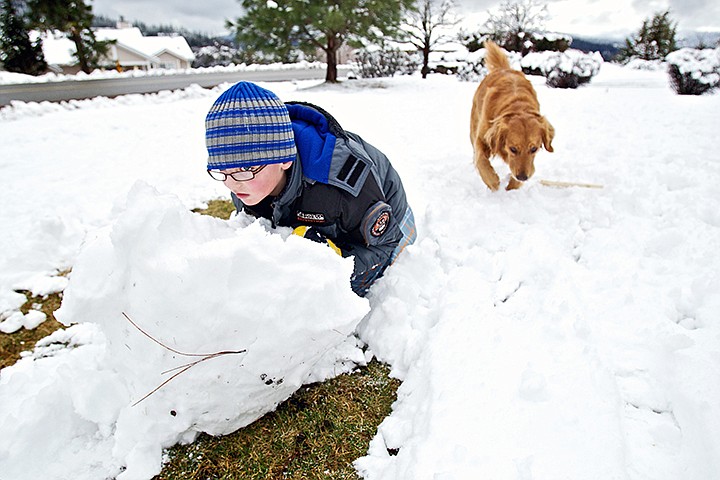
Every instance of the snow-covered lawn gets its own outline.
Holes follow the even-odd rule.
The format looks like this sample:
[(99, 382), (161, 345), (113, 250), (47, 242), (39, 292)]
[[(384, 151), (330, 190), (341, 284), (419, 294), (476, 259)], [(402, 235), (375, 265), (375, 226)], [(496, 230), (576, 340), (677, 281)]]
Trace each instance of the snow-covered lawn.
[[(490, 193), (474, 170), (468, 132), (470, 102), (476, 85), (441, 76), (355, 81), (332, 87), (311, 82), (262, 84), (284, 99), (313, 102), (333, 113), (342, 125), (385, 151), (401, 175), (418, 223), (419, 236), (363, 301), (348, 296), (342, 286), (349, 264), (316, 246), (242, 217), (225, 222), (191, 214), (187, 210), (226, 193), (205, 174), (203, 115), (220, 92), (191, 88), (181, 92), (74, 102), (64, 105), (20, 105), (1, 110), (0, 308), (7, 328), (38, 320), (12, 313), (24, 299), (14, 289), (46, 293), (65, 288), (68, 280), (53, 274), (73, 266), (60, 316), (64, 322), (83, 322), (53, 340), (80, 346), (71, 350), (49, 341), (14, 366), (0, 370), (0, 478), (107, 478), (150, 478), (160, 467), (162, 446), (192, 439), (198, 430), (223, 433), (272, 407), (300, 382), (344, 371), (348, 360), (364, 361), (354, 342), (343, 342), (343, 333), (353, 329), (403, 382), (393, 409), (357, 467), (365, 479), (554, 479), (707, 480), (720, 477), (720, 167), (716, 140), (720, 116), (720, 95), (678, 96), (670, 89), (665, 71), (636, 71), (605, 63), (589, 85), (575, 90), (549, 90), (540, 78), (533, 78), (543, 112), (556, 128), (555, 153), (538, 153), (535, 176), (519, 191)], [(121, 316), (123, 311), (178, 350), (203, 353), (247, 348), (248, 354), (229, 354), (199, 364), (135, 407), (130, 406), (162, 380), (158, 372), (192, 361), (173, 355), (138, 332)], [(601, 184), (602, 189), (545, 187), (539, 179)], [(502, 178), (508, 171), (495, 161)]]

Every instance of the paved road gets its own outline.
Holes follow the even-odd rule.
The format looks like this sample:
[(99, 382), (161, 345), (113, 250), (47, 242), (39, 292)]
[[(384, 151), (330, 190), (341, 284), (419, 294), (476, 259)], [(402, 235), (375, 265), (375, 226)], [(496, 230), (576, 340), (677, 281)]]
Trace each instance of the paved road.
[(66, 100), (91, 98), (98, 96), (112, 97), (125, 94), (146, 93), (184, 88), (192, 84), (197, 84), (203, 87), (211, 87), (226, 82), (234, 82), (242, 80), (255, 81), (276, 81), (316, 79), (324, 79), (326, 73), (324, 68), (303, 69), (265, 70), (166, 75), (87, 80), (76, 80), (27, 84), (0, 85), (0, 107), (8, 105), (14, 100), (28, 102), (50, 101), (54, 102)]

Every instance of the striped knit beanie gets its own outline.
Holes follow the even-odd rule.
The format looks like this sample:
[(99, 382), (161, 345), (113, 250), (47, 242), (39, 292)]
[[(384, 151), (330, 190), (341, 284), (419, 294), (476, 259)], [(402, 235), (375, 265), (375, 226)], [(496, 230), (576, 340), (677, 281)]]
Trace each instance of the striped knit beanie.
[(296, 159), (296, 149), (292, 127), (287, 108), (274, 93), (248, 82), (239, 82), (221, 94), (211, 108), (206, 117), (206, 142), (208, 154), (208, 169), (227, 169), (241, 167), (247, 167), (292, 161)]

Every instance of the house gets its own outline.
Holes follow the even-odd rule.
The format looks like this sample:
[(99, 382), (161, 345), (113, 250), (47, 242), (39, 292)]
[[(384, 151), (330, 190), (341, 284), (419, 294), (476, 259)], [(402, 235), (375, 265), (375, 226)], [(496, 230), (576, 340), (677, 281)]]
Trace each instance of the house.
[(139, 68), (147, 70), (155, 68), (170, 69), (181, 69), (190, 68), (194, 57), (193, 53), (185, 38), (179, 35), (175, 36), (155, 36), (145, 37), (137, 27), (127, 28), (101, 28), (94, 30), (97, 40), (112, 40), (116, 42), (111, 45), (108, 57), (111, 64), (115, 65), (119, 64), (123, 69), (130, 69)]
[(42, 46), (43, 54), (50, 70), (56, 73), (74, 74), (81, 70), (75, 57), (74, 59), (75, 46), (73, 42), (63, 34), (59, 32), (49, 32), (41, 33), (34, 31), (29, 33), (32, 41), (38, 37), (42, 37)]
[[(195, 56), (183, 36), (157, 36), (145, 37), (137, 27), (125, 27), (123, 28), (99, 28), (94, 30), (96, 38), (103, 41), (114, 41), (109, 47), (108, 54), (100, 63), (107, 68), (138, 69), (148, 70), (153, 69), (183, 69), (190, 68)], [(48, 32), (43, 35), (43, 51), (47, 62), (52, 70), (58, 73), (71, 74), (77, 73), (80, 69), (74, 56), (75, 46), (73, 42), (62, 34), (57, 32)]]

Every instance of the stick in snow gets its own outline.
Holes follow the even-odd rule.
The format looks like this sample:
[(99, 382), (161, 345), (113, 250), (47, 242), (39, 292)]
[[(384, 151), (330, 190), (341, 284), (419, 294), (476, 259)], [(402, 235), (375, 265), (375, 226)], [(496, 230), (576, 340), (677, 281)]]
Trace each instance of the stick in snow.
[(538, 182), (545, 186), (565, 188), (572, 187), (592, 188), (599, 189), (603, 188), (603, 185), (585, 183), (569, 182), (561, 181), (545, 180), (543, 179)]
[(133, 407), (141, 402), (156, 392), (175, 378), (196, 365), (210, 359), (229, 354), (239, 354), (246, 353), (246, 349), (234, 351), (222, 351), (208, 354), (188, 353), (181, 352), (170, 347), (161, 342), (146, 332), (133, 321), (125, 312), (121, 312), (124, 317), (139, 331), (154, 342), (166, 349), (181, 356), (198, 357), (203, 357), (195, 361), (161, 372), (162, 375), (179, 370), (169, 378), (139, 400), (132, 404)]

